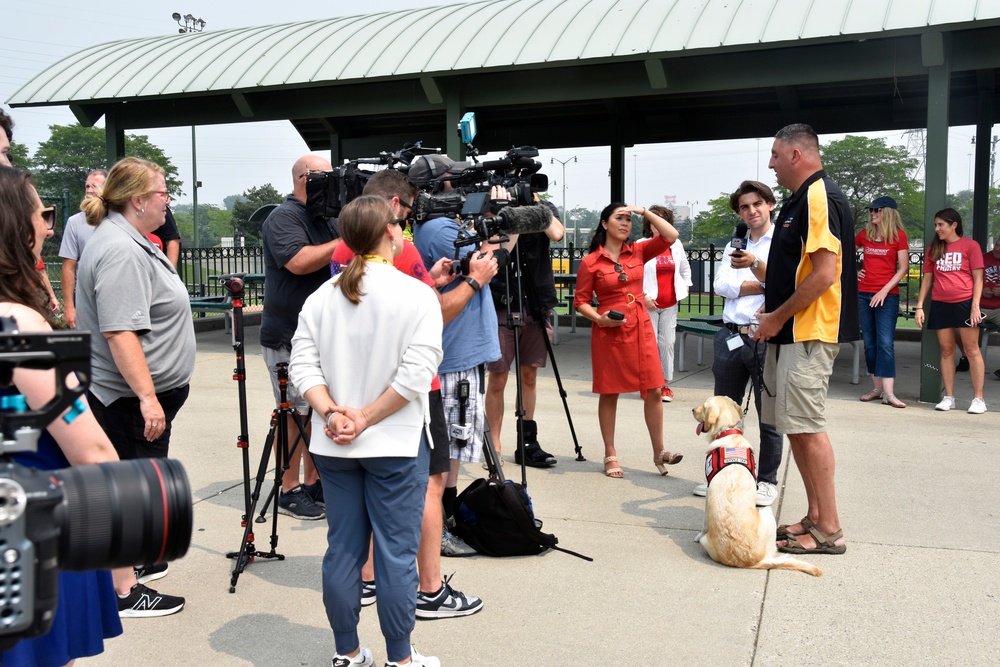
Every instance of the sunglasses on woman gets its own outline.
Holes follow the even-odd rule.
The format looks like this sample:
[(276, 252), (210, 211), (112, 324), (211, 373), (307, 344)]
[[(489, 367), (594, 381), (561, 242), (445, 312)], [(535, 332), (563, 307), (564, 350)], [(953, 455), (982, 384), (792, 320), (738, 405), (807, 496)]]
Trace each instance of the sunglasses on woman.
[(51, 205), (42, 210), (42, 215), (48, 229), (52, 230), (54, 229), (57, 216), (57, 208), (55, 205)]
[(614, 266), (614, 270), (619, 273), (618, 280), (624, 282), (628, 279), (626, 274), (622, 265), (617, 262)]

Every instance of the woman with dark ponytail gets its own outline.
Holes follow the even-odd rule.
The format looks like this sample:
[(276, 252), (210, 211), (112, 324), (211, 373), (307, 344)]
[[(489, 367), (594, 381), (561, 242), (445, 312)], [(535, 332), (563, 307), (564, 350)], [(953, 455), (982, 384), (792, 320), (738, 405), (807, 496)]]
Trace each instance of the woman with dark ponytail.
[[(599, 395), (598, 416), (605, 452), (604, 460), (605, 476), (620, 479), (624, 474), (619, 465), (615, 443), (615, 426), (619, 394), (639, 391), (644, 399), (644, 414), (654, 456), (654, 464), (661, 476), (668, 473), (664, 466), (678, 463), (683, 456), (664, 450), (660, 388), (665, 384), (656, 338), (643, 298), (644, 263), (667, 250), (678, 237), (677, 229), (650, 209), (615, 202), (603, 210), (588, 252), (578, 268), (575, 303), (576, 311), (593, 322), (591, 339), (593, 391)], [(630, 242), (633, 214), (642, 217), (659, 233), (656, 237), (643, 243)], [(590, 304), (595, 293), (599, 304), (597, 308)]]
[(385, 197), (360, 196), (344, 207), (339, 220), (343, 242), (357, 253), (338, 276), (321, 286), (304, 303), (292, 344), (288, 376), (313, 409), (313, 435), (309, 447), (321, 478), (327, 510), (328, 548), (322, 566), (323, 597), (336, 645), (335, 664), (372, 666), (371, 652), (360, 645), (357, 629), (362, 593), (361, 568), (367, 559), (370, 539), (374, 535), (374, 561), (378, 592), (378, 612), (386, 643), (388, 665), (441, 666), (437, 658), (421, 656), (409, 643), (415, 621), (417, 581), (416, 560), (428, 476), (429, 446), (426, 440), (425, 416), (429, 414), (428, 391), (442, 357), (442, 315), (438, 298), (429, 286), (395, 269), (392, 260), (402, 252), (405, 220), (397, 219)]
[[(967, 411), (971, 414), (982, 414), (987, 410), (984, 398), (984, 363), (978, 344), (978, 326), (983, 317), (979, 306), (983, 287), (984, 265), (982, 250), (975, 241), (963, 237), (961, 216), (953, 209), (947, 208), (935, 213), (935, 238), (926, 253), (923, 274), (914, 321), (920, 327), (936, 330), (941, 353), (941, 373), (945, 396), (934, 408), (942, 412), (956, 408), (954, 393), (956, 335), (960, 336), (968, 361), (974, 396)], [(926, 315), (927, 294), (931, 293), (930, 312)]]

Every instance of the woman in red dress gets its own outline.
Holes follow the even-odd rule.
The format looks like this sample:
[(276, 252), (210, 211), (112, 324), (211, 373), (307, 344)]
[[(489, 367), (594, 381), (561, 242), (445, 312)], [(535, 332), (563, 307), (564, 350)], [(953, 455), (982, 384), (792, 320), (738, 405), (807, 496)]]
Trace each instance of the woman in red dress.
[[(598, 417), (605, 449), (604, 466), (607, 477), (622, 478), (624, 474), (618, 463), (614, 439), (618, 397), (621, 393), (640, 391), (644, 400), (644, 415), (654, 455), (654, 464), (662, 476), (668, 474), (664, 465), (678, 464), (682, 456), (663, 449), (662, 407), (659, 392), (664, 382), (655, 333), (643, 300), (644, 262), (662, 253), (679, 237), (674, 227), (649, 209), (613, 202), (602, 211), (600, 224), (578, 269), (575, 303), (576, 311), (593, 322), (591, 339), (593, 391), (599, 395)], [(641, 216), (659, 232), (658, 236), (644, 243), (629, 243), (633, 214)], [(599, 304), (596, 309), (590, 303), (595, 293)], [(624, 316), (620, 319), (610, 316), (611, 311)]]

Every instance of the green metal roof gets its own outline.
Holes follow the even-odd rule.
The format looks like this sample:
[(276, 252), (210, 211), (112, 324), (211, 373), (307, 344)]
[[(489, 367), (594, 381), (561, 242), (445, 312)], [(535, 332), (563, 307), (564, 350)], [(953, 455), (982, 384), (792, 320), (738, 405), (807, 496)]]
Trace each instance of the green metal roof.
[(787, 42), (860, 40), (893, 31), (905, 34), (935, 26), (948, 30), (998, 23), (1000, 0), (493, 0), (471, 3), (293, 23), (118, 41), (90, 47), (49, 67), (17, 91), (8, 102), (11, 106), (91, 103), (243, 91), (336, 82), (345, 83), (476, 71), (534, 69), (569, 63), (596, 64), (609, 60), (667, 58), (687, 52), (747, 50), (759, 45), (778, 46)]

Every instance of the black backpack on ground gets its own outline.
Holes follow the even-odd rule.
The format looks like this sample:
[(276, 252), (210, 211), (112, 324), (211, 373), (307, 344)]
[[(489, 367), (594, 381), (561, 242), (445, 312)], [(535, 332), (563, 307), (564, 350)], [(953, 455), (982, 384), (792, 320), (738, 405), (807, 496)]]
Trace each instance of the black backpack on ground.
[[(530, 498), (522, 485), (511, 481), (503, 481), (501, 472), (488, 479), (476, 479), (456, 498), (453, 532), (482, 555), (497, 557), (537, 555), (550, 548), (576, 556), (588, 561), (593, 559), (556, 546), (559, 540), (553, 535), (541, 531), (542, 522), (535, 518)], [(496, 455), (490, 444), (483, 448)], [(492, 465), (490, 469), (499, 471), (499, 466)], [(495, 463), (490, 457), (487, 453), (488, 463)]]

